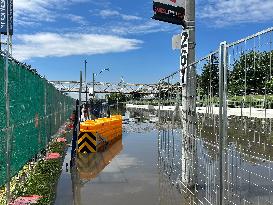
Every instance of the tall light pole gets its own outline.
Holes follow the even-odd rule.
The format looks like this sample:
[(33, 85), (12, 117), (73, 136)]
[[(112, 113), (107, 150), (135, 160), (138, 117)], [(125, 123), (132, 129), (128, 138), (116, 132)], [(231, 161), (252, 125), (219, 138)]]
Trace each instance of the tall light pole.
[(97, 74), (93, 73), (93, 99), (95, 99), (95, 76), (104, 72), (105, 71), (111, 71), (109, 70), (111, 69), (107, 68), (102, 70)]

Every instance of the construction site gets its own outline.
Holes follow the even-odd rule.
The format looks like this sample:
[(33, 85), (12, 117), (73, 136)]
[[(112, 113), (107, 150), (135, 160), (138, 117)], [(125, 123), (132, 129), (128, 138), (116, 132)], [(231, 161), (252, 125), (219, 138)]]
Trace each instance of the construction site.
[[(0, 89), (0, 205), (27, 205), (31, 204), (44, 205), (129, 205), (145, 204), (154, 205), (192, 205), (196, 204), (211, 205), (266, 205), (273, 204), (273, 99), (273, 56), (272, 43), (273, 27), (269, 27), (230, 43), (223, 38), (213, 51), (199, 57), (195, 31), (196, 1), (184, 0), (178, 1), (157, 0), (153, 1), (153, 20), (161, 21), (182, 26), (182, 33), (174, 36), (172, 40), (173, 49), (179, 50), (179, 68), (149, 83), (138, 77), (135, 82), (129, 82), (123, 77), (115, 82), (105, 81), (101, 74), (110, 72), (110, 68), (89, 72), (87, 59), (82, 62), (84, 68), (76, 70), (77, 75), (72, 74), (73, 80), (68, 80), (64, 77), (70, 70), (57, 76), (58, 71), (52, 73), (61, 79), (48, 79), (30, 65), (12, 56), (21, 46), (13, 46), (13, 6), (20, 1), (4, 0), (1, 4), (1, 17)], [(103, 10), (103, 21), (107, 17), (119, 17), (125, 21), (138, 20), (137, 16), (129, 16), (116, 11)], [(15, 12), (16, 25), (21, 14)], [(37, 59), (29, 62), (37, 63)], [(47, 38), (53, 38), (47, 33)], [(49, 60), (54, 58), (49, 54)]]

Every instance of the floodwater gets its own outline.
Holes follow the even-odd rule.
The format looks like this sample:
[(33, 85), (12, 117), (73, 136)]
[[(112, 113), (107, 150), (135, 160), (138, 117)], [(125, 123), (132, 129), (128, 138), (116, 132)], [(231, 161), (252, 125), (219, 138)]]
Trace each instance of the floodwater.
[(176, 205), (181, 204), (181, 195), (178, 190), (174, 187), (168, 179), (160, 170), (158, 164), (158, 131), (153, 124), (145, 123), (124, 125), (124, 131), (122, 140), (117, 142), (104, 152), (93, 154), (87, 157), (81, 156), (77, 157), (77, 167), (71, 169), (65, 165), (70, 163), (70, 149), (65, 159), (62, 174), (59, 180), (55, 205), (88, 205), (92, 204), (101, 205), (128, 205), (150, 204), (148, 205), (169, 204)]
[[(178, 129), (167, 123), (159, 128), (155, 124), (143, 123), (124, 125), (124, 131), (122, 141), (117, 142), (102, 153), (92, 154), (87, 157), (79, 156), (76, 161), (77, 167), (75, 166), (71, 169), (65, 165), (70, 162), (70, 149), (65, 159), (63, 170), (57, 189), (56, 205), (87, 205), (91, 204), (104, 205), (136, 205), (141, 204), (158, 205), (219, 204), (219, 175), (219, 132), (217, 115), (198, 115), (197, 138), (187, 137), (182, 138), (181, 128)], [(225, 162), (223, 175), (225, 184), (225, 199), (228, 204), (273, 204), (273, 153), (272, 149), (273, 145), (272, 119), (262, 119), (231, 116), (228, 120), (228, 126), (226, 144), (224, 151), (224, 158)], [(188, 190), (183, 182), (184, 178), (188, 178), (189, 185), (194, 181), (195, 186)], [(188, 144), (186, 149), (184, 143)]]
[[(228, 117), (227, 138), (224, 153), (225, 167), (224, 165), (225, 195), (226, 201), (230, 204), (256, 204), (260, 205), (273, 204), (273, 174), (272, 170), (273, 164), (272, 158), (273, 156), (272, 145), (273, 147), (272, 119), (264, 119), (234, 116)], [(217, 195), (216, 191), (219, 184), (219, 173), (217, 169), (219, 166), (219, 156), (218, 145), (219, 139), (218, 128), (218, 115), (205, 115), (201, 114), (199, 119), (198, 132), (199, 139), (196, 144), (198, 160), (197, 161), (197, 169), (202, 177), (204, 189), (202, 191), (205, 196), (203, 198), (215, 204)]]

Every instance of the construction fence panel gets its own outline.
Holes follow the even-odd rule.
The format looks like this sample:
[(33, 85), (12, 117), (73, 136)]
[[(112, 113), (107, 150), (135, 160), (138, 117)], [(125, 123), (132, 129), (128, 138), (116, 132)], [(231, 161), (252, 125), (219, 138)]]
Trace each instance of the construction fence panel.
[[(160, 90), (160, 107), (159, 112), (161, 127), (158, 140), (159, 168), (170, 178), (170, 184), (175, 185), (184, 197), (183, 198), (184, 202), (188, 204), (217, 204), (219, 200), (220, 187), (219, 180), (221, 174), (219, 171), (219, 154), (220, 156), (219, 143), (220, 136), (217, 124), (219, 121), (218, 117), (214, 115), (213, 104), (219, 104), (219, 52), (216, 51), (188, 66), (187, 69), (194, 69), (197, 71), (196, 92), (197, 93), (196, 100), (196, 112), (190, 112), (187, 109), (191, 106), (185, 106), (187, 103), (182, 95), (182, 89), (191, 89), (180, 83), (184, 72), (175, 72), (168, 76), (160, 80), (159, 84)], [(217, 74), (216, 78), (211, 77)], [(190, 91), (186, 90), (186, 93)]]
[[(4, 70), (4, 66), (1, 66), (0, 71), (0, 157), (0, 184), (3, 184), (5, 180), (6, 163), (5, 156), (6, 156), (5, 149), (6, 144), (5, 137), (5, 130), (4, 128), (6, 127), (5, 112), (6, 114), (5, 107), (5, 91)], [(2, 58), (0, 58), (0, 64), (3, 65), (4, 65), (4, 59)]]
[[(45, 149), (52, 136), (56, 133), (60, 126), (68, 119), (74, 108), (74, 100), (58, 91), (57, 89), (44, 78), (38, 75), (35, 70), (31, 70), (28, 66), (20, 63), (13, 59), (9, 59), (9, 81), (8, 86), (10, 102), (10, 113), (11, 157), (11, 171), (10, 176), (15, 176), (22, 167), (31, 160), (44, 149)], [(6, 134), (6, 118), (5, 99), (5, 74), (5, 58), (2, 54), (0, 57), (0, 140), (0, 165), (0, 186), (4, 185), (7, 181), (6, 164), (6, 145), (7, 141)]]
[(273, 101), (272, 72), (272, 59), (273, 55), (272, 46), (272, 41), (273, 27), (261, 32), (227, 45), (227, 62), (226, 66), (227, 72), (227, 139), (225, 150), (226, 155), (225, 200), (227, 203), (240, 204), (273, 204), (273, 194), (272, 190), (273, 186), (272, 160), (273, 156), (272, 149), (273, 144), (272, 139), (272, 122), (273, 114), (272, 105)]
[(183, 84), (181, 84), (181, 74), (180, 70), (160, 80), (159, 85), (160, 89), (158, 115), (160, 119), (160, 130), (158, 139), (159, 167), (169, 179), (169, 183), (174, 185), (185, 197), (187, 204), (273, 204), (273, 156), (272, 151), (273, 88), (272, 72), (273, 60), (272, 41), (273, 27), (230, 44), (222, 43), (220, 49), (191, 64), (187, 68), (193, 67), (197, 70), (196, 81), (196, 113), (188, 110), (187, 102), (183, 96)]

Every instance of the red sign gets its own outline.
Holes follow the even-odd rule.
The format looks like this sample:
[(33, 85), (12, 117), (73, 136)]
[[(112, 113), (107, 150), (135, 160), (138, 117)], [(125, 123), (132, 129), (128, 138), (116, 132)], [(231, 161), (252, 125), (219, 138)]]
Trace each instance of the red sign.
[[(153, 2), (153, 6), (154, 14), (153, 19), (166, 22), (179, 25), (185, 25), (184, 19), (185, 13), (185, 9), (182, 7), (177, 7), (170, 5), (157, 2)], [(177, 1), (175, 0), (168, 0), (171, 1)]]

